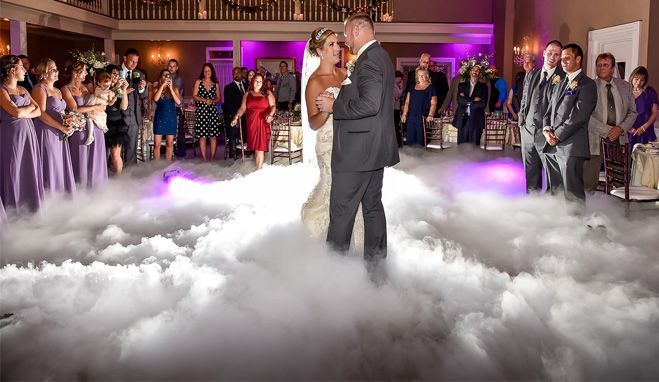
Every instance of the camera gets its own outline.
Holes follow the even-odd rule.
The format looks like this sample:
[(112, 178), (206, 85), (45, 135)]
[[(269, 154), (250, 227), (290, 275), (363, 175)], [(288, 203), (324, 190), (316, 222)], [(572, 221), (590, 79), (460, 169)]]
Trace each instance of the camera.
[(172, 79), (171, 78), (171, 74), (170, 72), (166, 72), (165, 74), (165, 78), (168, 80)]

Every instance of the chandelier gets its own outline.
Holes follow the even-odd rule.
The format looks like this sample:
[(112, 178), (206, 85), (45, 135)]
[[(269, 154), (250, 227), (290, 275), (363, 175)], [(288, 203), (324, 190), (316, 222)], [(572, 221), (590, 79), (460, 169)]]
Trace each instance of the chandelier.
[(174, 2), (176, 0), (141, 0), (142, 2), (143, 3), (148, 5), (165, 6), (170, 4)]
[(522, 45), (513, 47), (514, 51), (514, 55), (513, 60), (514, 64), (522, 66), (524, 62), (524, 57), (529, 54), (530, 54), (529, 49), (529, 37), (525, 35), (522, 39)]

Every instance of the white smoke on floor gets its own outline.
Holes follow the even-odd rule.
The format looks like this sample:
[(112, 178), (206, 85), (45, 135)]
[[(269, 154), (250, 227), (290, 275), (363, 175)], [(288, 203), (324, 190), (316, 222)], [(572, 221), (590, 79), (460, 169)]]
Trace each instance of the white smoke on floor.
[(573, 379), (659, 379), (659, 289), (656, 215), (626, 219), (621, 203), (599, 196), (590, 198), (585, 214), (570, 214), (560, 198), (521, 195), (523, 183), (506, 168), (520, 165), (501, 157), (494, 169), (502, 175), (485, 179), (477, 161), (487, 166), (488, 154), (461, 153), (423, 154), (406, 151), (401, 164), (386, 171), (383, 198), (387, 215), (389, 241), (388, 282), (380, 287), (370, 282), (357, 249), (346, 257), (328, 252), (323, 242), (308, 237), (299, 219), (300, 208), (318, 178), (313, 168), (304, 165), (272, 166), (251, 174), (252, 162), (228, 167), (189, 163), (175, 165), (202, 178), (200, 182), (179, 179), (167, 186), (162, 183), (163, 164), (145, 165), (112, 182), (104, 191), (77, 195), (73, 200), (51, 199), (40, 214), (12, 222), (1, 235), (0, 314), (14, 314), (0, 321), (1, 379)]

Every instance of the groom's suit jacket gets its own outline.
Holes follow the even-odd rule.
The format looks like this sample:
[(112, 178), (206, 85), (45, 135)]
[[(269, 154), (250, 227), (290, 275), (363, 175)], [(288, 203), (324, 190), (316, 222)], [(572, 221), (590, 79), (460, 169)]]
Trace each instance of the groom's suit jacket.
[(340, 172), (371, 171), (394, 165), (399, 162), (399, 157), (394, 125), (393, 99), (394, 71), (389, 55), (376, 41), (363, 51), (355, 63), (355, 69), (349, 77), (349, 84), (344, 85), (333, 106), (333, 142), (331, 166), (332, 170)]
[(574, 79), (576, 85), (573, 90), (568, 89), (567, 76), (559, 85), (554, 88), (550, 105), (544, 118), (544, 129), (553, 130), (556, 136), (560, 141), (557, 145), (552, 147), (546, 142), (543, 152), (548, 153), (554, 153), (558, 156), (590, 158), (588, 126), (591, 115), (596, 107), (598, 95), (595, 82), (582, 71)]
[[(543, 90), (540, 86), (542, 72), (542, 68), (537, 68), (526, 74), (523, 87), (523, 95), (518, 118), (521, 134), (522, 143), (526, 146), (531, 146), (535, 145), (539, 152), (544, 146), (547, 141), (542, 133), (544, 117), (548, 108), (549, 108), (554, 88), (560, 85), (565, 77), (565, 73), (562, 69), (559, 64), (551, 78), (547, 78), (547, 82)], [(560, 83), (554, 84), (553, 77), (560, 79)]]

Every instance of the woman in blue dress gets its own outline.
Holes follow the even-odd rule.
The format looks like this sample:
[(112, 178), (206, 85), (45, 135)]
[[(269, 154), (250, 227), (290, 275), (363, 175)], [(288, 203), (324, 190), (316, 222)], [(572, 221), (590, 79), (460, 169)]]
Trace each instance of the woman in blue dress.
[(156, 106), (154, 117), (154, 160), (160, 159), (160, 149), (162, 140), (162, 136), (166, 136), (166, 159), (171, 161), (173, 154), (173, 142), (177, 127), (177, 118), (176, 105), (181, 105), (180, 96), (178, 88), (173, 84), (170, 73), (167, 69), (163, 69), (160, 73), (159, 82), (158, 86), (153, 88), (152, 93), (152, 99)]
[(425, 119), (429, 122), (433, 121), (434, 116), (437, 103), (437, 98), (434, 90), (431, 84), (428, 70), (418, 67), (415, 72), (415, 76), (416, 84), (413, 90), (407, 94), (403, 112), (401, 119), (401, 123), (407, 123), (406, 144), (410, 146), (420, 145), (425, 146), (423, 119)]

